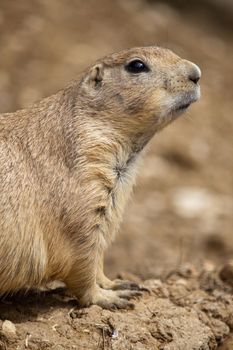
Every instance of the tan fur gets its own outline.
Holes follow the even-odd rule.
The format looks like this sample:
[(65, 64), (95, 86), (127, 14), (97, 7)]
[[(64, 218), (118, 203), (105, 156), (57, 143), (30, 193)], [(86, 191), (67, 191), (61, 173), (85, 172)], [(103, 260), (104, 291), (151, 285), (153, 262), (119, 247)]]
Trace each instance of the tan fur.
[[(73, 82), (67, 88), (29, 108), (0, 116), (0, 292), (5, 293), (15, 291), (21, 288), (36, 286), (53, 279), (64, 281), (84, 306), (95, 302), (104, 307), (127, 307), (131, 304), (125, 299), (137, 294), (131, 291), (114, 291), (110, 289), (121, 289), (121, 283), (108, 280), (103, 273), (103, 252), (113, 239), (119, 227), (126, 202), (131, 192), (134, 182), (140, 152), (155, 133), (173, 120), (178, 113), (173, 109), (183, 102), (193, 102), (199, 98), (199, 87), (187, 76), (198, 68), (190, 62), (183, 60), (168, 50), (156, 47), (146, 47), (126, 50), (104, 58), (82, 74), (79, 80)], [(125, 64), (134, 58), (140, 58), (150, 66), (150, 73), (130, 74), (124, 68)]]

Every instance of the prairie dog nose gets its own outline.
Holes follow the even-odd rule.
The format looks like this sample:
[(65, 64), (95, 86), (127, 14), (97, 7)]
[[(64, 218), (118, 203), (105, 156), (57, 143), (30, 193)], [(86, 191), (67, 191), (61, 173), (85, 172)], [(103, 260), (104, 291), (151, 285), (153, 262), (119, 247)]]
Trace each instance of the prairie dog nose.
[(197, 84), (201, 76), (201, 71), (200, 69), (196, 64), (189, 62), (188, 73), (188, 79), (191, 81), (195, 84)]

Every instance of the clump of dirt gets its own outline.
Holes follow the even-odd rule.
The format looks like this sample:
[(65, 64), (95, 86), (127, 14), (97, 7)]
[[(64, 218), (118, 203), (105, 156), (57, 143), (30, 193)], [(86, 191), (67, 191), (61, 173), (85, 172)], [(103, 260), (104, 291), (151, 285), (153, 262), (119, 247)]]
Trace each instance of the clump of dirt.
[(6, 321), (0, 323), (0, 349), (17, 350), (36, 350), (49, 349), (54, 350), (95, 349), (164, 350), (176, 350), (180, 349), (199, 350), (207, 350), (216, 349), (229, 335), (230, 331), (233, 327), (233, 304), (232, 287), (221, 280), (217, 271), (202, 270), (198, 272), (193, 266), (184, 265), (174, 271), (163, 281), (156, 279), (144, 280), (143, 285), (149, 289), (141, 298), (135, 301), (135, 309), (128, 311), (115, 311), (103, 310), (96, 305), (89, 308), (79, 308), (76, 301), (64, 290), (55, 289), (44, 292), (31, 292), (27, 295), (19, 295), (3, 300), (1, 304), (1, 318)]

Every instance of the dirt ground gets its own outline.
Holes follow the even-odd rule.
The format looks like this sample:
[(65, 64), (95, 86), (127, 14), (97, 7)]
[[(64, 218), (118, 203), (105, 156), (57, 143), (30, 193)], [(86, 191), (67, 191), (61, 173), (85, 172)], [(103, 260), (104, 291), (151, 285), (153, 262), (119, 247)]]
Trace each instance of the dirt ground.
[(74, 0), (50, 0), (18, 1), (0, 0), (0, 112), (12, 111), (25, 106), (60, 89), (84, 68), (103, 55), (126, 47), (156, 44), (170, 48), (183, 57), (193, 61), (201, 67), (203, 75), (201, 80), (202, 98), (188, 113), (155, 137), (150, 144), (139, 177), (134, 196), (126, 211), (120, 234), (106, 256), (106, 272), (111, 277), (126, 273), (150, 287), (151, 291), (135, 302), (135, 311), (111, 312), (94, 306), (89, 309), (78, 309), (73, 299), (63, 291), (50, 291), (46, 293), (32, 293), (2, 300), (0, 304), (0, 349), (57, 349), (160, 349), (169, 350), (216, 349), (222, 342), (221, 349), (233, 350), (233, 338), (230, 334), (233, 328), (232, 271), (228, 272), (224, 283), (219, 276), (219, 272), (226, 263), (233, 259), (233, 164), (232, 160), (233, 142), (233, 92), (232, 87), (233, 65), (233, 25), (224, 26), (224, 20), (218, 21), (214, 18), (197, 5), (194, 11), (182, 10), (162, 2), (135, 0), (90, 0), (86, 1)]

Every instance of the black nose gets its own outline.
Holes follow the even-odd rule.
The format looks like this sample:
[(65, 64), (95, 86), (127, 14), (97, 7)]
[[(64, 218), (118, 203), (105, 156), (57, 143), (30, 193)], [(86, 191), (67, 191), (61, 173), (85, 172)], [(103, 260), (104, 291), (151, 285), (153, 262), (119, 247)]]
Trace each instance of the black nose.
[(188, 76), (189, 80), (190, 80), (195, 84), (197, 84), (201, 76), (201, 72), (198, 66), (194, 65), (193, 66), (190, 71)]

